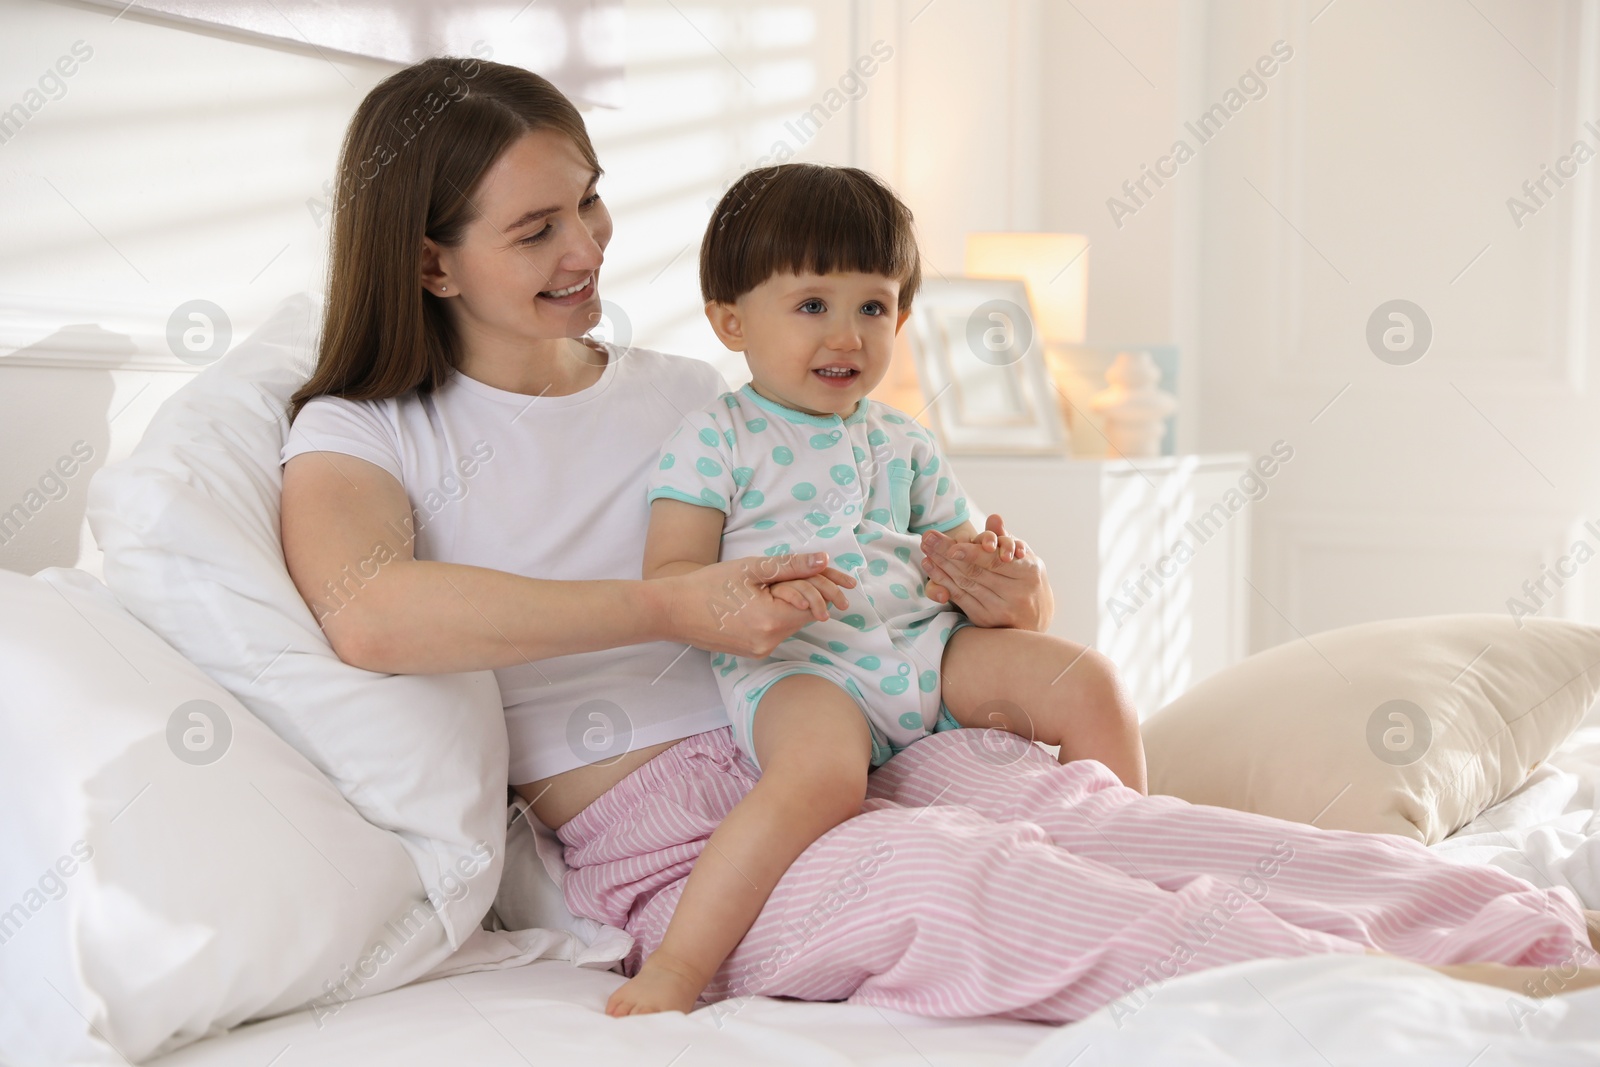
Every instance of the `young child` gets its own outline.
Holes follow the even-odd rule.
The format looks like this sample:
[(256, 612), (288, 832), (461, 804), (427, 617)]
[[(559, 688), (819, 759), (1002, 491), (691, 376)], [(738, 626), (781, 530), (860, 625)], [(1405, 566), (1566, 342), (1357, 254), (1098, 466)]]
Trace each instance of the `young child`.
[(662, 943), (606, 1005), (610, 1015), (689, 1009), (751, 925), (780, 877), (805, 847), (862, 808), (869, 769), (935, 729), (992, 726), (1060, 747), (1060, 760), (1097, 758), (1134, 789), (1146, 786), (1137, 720), (1103, 658), (1067, 641), (1026, 630), (976, 628), (956, 609), (930, 599), (921, 570), (921, 534), (931, 529), (983, 547), (991, 563), (1012, 558), (1019, 543), (974, 529), (961, 488), (932, 435), (908, 416), (865, 396), (882, 380), (921, 277), (910, 212), (888, 188), (860, 169), (792, 164), (749, 172), (728, 190), (712, 218), (701, 247), (701, 284), (709, 322), (728, 349), (745, 353), (753, 381), (686, 420), (665, 446), (650, 483), (651, 516), (643, 572), (645, 578), (684, 573), (730, 557), (821, 550), (856, 580), (850, 597), (824, 576), (774, 585), (772, 593), (815, 619), (761, 660), (718, 654), (712, 660), (738, 743), (762, 777), (716, 831), (695, 865)]

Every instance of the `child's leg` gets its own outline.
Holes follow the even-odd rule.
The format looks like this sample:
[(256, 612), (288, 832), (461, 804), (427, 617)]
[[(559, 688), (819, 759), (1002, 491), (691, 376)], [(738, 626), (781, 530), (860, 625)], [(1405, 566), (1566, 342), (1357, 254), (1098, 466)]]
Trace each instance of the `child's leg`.
[(794, 674), (774, 682), (762, 696), (756, 712), (753, 737), (763, 776), (715, 830), (694, 866), (658, 950), (646, 957), (637, 975), (613, 994), (606, 1009), (613, 1016), (660, 1011), (689, 1011), (708, 982), (750, 928), (777, 883), (797, 856), (824, 834), (860, 811), (870, 767), (871, 737), (860, 707), (835, 683), (813, 674)]
[(1124, 692), (1109, 661), (1086, 647), (1049, 635), (1014, 629), (988, 629), (967, 625), (951, 635), (944, 652), (941, 670), (944, 702), (961, 726), (971, 728), (1000, 728), (1030, 740), (1060, 747), (1060, 763), (1093, 758), (1108, 767), (1124, 784), (1143, 793), (1146, 789), (1146, 769), (1137, 713)]

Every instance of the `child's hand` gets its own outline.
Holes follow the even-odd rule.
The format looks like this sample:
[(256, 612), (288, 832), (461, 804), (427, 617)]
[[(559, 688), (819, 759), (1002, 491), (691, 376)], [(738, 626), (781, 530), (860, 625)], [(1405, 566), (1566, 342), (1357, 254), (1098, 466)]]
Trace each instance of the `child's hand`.
[[(1028, 553), (1025, 543), (1007, 534), (998, 534), (987, 529), (978, 533), (969, 543), (977, 552), (957, 548), (952, 550), (952, 558), (971, 568), (991, 569), (1000, 564), (1022, 559)], [(948, 603), (951, 599), (949, 587), (930, 579), (926, 585), (926, 595), (940, 603)]]
[(848, 606), (848, 602), (841, 591), (830, 582), (825, 586), (813, 578), (791, 580), (773, 584), (769, 589), (774, 597), (803, 611), (809, 611), (816, 621), (824, 621), (829, 617), (828, 606), (830, 602), (843, 611)]
[(954, 605), (980, 627), (1007, 627), (1039, 631), (1048, 629), (1053, 614), (1054, 600), (1039, 557), (1018, 540), (1007, 535), (999, 515), (989, 515), (985, 530), (975, 534), (971, 542), (958, 542), (933, 530), (924, 534), (922, 568), (927, 577), (926, 594), (938, 603)]

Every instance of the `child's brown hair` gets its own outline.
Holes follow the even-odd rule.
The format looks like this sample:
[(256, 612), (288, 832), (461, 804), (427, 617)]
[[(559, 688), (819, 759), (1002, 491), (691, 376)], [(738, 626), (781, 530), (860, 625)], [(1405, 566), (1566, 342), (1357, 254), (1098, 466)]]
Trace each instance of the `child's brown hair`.
[(866, 171), (851, 167), (791, 163), (748, 171), (726, 191), (713, 213), (700, 249), (700, 283), (705, 302), (732, 303), (777, 273), (824, 273), (855, 271), (899, 279), (898, 311), (908, 310), (920, 285), (920, 260), (910, 210), (886, 184)]

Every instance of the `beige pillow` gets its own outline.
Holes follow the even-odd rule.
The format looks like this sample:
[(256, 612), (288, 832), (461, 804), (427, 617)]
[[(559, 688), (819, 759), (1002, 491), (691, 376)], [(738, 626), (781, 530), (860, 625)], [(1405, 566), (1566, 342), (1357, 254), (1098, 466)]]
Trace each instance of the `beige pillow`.
[(1143, 724), (1151, 792), (1327, 827), (1404, 835), (1432, 845), (1511, 793), (1572, 732), (1600, 691), (1600, 628), (1560, 620), (1514, 619), (1500, 615), (1455, 615), (1367, 623), (1298, 639), (1255, 655), (1204, 680)]

